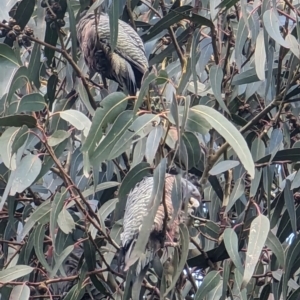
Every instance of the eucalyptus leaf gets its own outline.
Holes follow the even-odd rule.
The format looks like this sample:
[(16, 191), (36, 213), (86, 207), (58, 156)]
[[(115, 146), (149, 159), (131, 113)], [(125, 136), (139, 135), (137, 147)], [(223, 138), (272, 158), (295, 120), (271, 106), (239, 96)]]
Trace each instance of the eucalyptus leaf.
[(198, 105), (191, 108), (191, 110), (201, 117), (205, 118), (211, 125), (217, 131), (223, 136), (235, 151), (245, 168), (249, 173), (252, 178), (254, 178), (255, 170), (254, 163), (251, 156), (249, 149), (242, 135), (238, 131), (225, 117), (215, 110), (209, 107), (207, 107), (202, 105)]
[(279, 17), (276, 10), (273, 7), (272, 9), (265, 11), (263, 17), (264, 25), (266, 30), (271, 37), (278, 43), (282, 46), (289, 49), (290, 47), (290, 45), (288, 41), (283, 39), (283, 38), (279, 30), (280, 23), (279, 21)]
[(201, 300), (212, 290), (216, 287), (217, 287), (221, 280), (221, 276), (220, 276), (219, 272), (215, 271), (210, 271), (205, 277), (202, 284), (198, 289), (195, 295), (195, 300)]
[(221, 88), (223, 77), (223, 72), (221, 67), (219, 66), (212, 66), (210, 69), (210, 74), (209, 74), (211, 86), (213, 91), (214, 95), (216, 98), (222, 109), (230, 115), (230, 113), (223, 99), (222, 98), (221, 92)]
[(13, 267), (5, 269), (0, 271), (0, 280), (2, 283), (6, 283), (10, 282), (27, 275), (31, 273), (34, 269), (34, 268), (24, 265), (18, 265)]
[(76, 110), (68, 110), (60, 112), (60, 117), (67, 121), (79, 130), (83, 130), (84, 135), (87, 136), (89, 132), (91, 125), (91, 123), (89, 119), (82, 113)]
[(236, 234), (233, 229), (227, 228), (224, 232), (224, 236), (223, 236), (226, 249), (228, 252), (228, 253), (234, 264), (241, 274), (243, 274), (244, 271), (238, 251), (238, 239)]
[(250, 280), (257, 264), (263, 248), (267, 239), (269, 233), (270, 225), (268, 218), (261, 214), (260, 214), (252, 221), (250, 229), (249, 242), (248, 250), (246, 254), (245, 269), (243, 276), (242, 288), (246, 287)]

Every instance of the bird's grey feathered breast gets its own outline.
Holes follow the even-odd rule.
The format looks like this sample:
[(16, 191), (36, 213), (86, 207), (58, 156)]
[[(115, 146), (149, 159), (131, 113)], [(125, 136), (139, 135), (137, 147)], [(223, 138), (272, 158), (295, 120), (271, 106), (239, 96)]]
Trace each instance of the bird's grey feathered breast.
[(148, 61), (145, 55), (144, 45), (141, 39), (131, 26), (120, 20), (118, 23), (118, 38), (117, 45), (112, 53), (110, 43), (110, 27), (108, 14), (100, 14), (97, 23), (97, 29), (96, 31), (95, 13), (90, 13), (83, 16), (79, 21), (77, 27), (77, 38), (86, 63), (91, 70), (99, 73), (103, 76), (114, 81), (118, 82), (122, 89), (126, 89), (130, 95), (135, 95), (138, 87), (140, 88), (143, 75), (148, 70)]
[[(128, 261), (134, 245), (142, 226), (144, 218), (148, 215), (154, 181), (153, 177), (145, 177), (142, 181), (137, 184), (130, 192), (128, 196), (123, 221), (123, 231), (121, 234), (121, 240), (125, 258), (125, 264)], [(140, 260), (137, 267), (137, 274), (153, 259), (156, 251), (160, 249), (160, 241), (155, 238), (163, 229), (163, 225), (165, 216), (164, 204), (161, 203), (156, 213), (148, 244), (147, 246), (145, 258)], [(174, 213), (178, 214), (172, 219), (174, 211), (172, 200), (172, 190), (176, 180), (174, 175), (167, 174), (165, 178), (165, 201), (169, 218), (166, 230), (167, 232), (167, 239), (169, 242), (173, 242), (177, 232), (180, 221), (180, 211)], [(191, 196), (199, 201), (200, 201), (201, 197), (197, 188), (190, 182), (182, 177), (181, 182), (182, 201), (186, 202)]]

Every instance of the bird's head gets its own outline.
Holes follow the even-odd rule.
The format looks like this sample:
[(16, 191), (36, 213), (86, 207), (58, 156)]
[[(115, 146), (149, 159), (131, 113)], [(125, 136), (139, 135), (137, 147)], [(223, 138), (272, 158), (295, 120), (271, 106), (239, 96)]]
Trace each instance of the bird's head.
[(201, 199), (201, 195), (197, 187), (188, 180), (183, 178), (181, 178), (182, 187), (183, 195), (183, 201), (189, 201), (189, 206), (190, 206), (195, 209), (200, 205)]

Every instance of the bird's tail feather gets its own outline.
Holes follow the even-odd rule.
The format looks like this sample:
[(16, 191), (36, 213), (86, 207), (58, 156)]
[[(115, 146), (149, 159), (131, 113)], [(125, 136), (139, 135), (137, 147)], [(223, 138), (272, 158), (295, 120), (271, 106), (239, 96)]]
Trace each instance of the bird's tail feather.
[(119, 263), (121, 267), (122, 270), (127, 271), (129, 267), (135, 263), (137, 261), (136, 270), (136, 275), (140, 274), (142, 270), (148, 266), (154, 258), (155, 257), (156, 249), (155, 245), (153, 243), (149, 242), (145, 251), (137, 260), (133, 257), (132, 256), (133, 250), (135, 246), (137, 240), (133, 240), (126, 248), (124, 247), (121, 249), (119, 257)]

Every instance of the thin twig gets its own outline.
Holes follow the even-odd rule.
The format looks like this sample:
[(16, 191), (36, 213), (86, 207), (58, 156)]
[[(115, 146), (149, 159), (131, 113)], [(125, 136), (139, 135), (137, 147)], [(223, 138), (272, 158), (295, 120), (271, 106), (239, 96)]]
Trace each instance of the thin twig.
[(144, 0), (140, 0), (140, 2), (142, 2), (144, 4), (151, 10), (161, 19), (162, 17), (158, 11), (150, 4), (146, 1)]
[[(86, 91), (88, 95), (89, 101), (93, 109), (96, 109), (97, 107), (96, 103), (93, 97), (89, 88), (89, 86), (84, 76), (79, 68), (67, 51), (53, 46), (44, 42), (39, 40), (39, 39), (33, 37), (29, 37), (30, 40), (49, 48), (50, 48), (62, 54), (62, 55), (70, 64), (74, 70), (76, 74), (81, 80)], [(0, 22), (0, 26), (2, 26), (1, 24)]]
[(202, 250), (200, 246), (197, 242), (193, 237), (190, 237), (190, 240), (197, 249), (204, 257), (206, 260), (208, 264), (213, 270), (217, 270), (216, 266), (214, 264), (209, 258), (207, 254), (204, 250)]
[(195, 292), (196, 292), (198, 288), (194, 279), (191, 272), (189, 267), (187, 263), (185, 263), (185, 268), (187, 275), (187, 276), (193, 287), (194, 291)]
[[(182, 73), (184, 73), (186, 72), (186, 68), (187, 62), (180, 48), (175, 35), (172, 27), (171, 27), (168, 29), (170, 37), (173, 43), (180, 61), (182, 70)], [(160, 0), (160, 5), (162, 10), (163, 16), (166, 16), (167, 14), (167, 10), (165, 5), (164, 0)]]
[[(44, 138), (43, 143), (51, 157), (57, 166), (60, 172), (60, 176), (61, 176), (65, 183), (66, 187), (69, 187), (70, 189), (71, 194), (77, 206), (87, 218), (94, 226), (105, 238), (107, 240), (118, 250), (119, 246), (112, 240), (110, 236), (106, 233), (105, 228), (101, 228), (99, 224), (101, 224), (98, 216), (93, 210), (90, 205), (85, 198), (80, 190), (74, 183), (61, 164), (61, 163), (57, 158), (54, 152), (50, 146), (48, 145), (47, 140), (45, 134), (41, 128), (40, 129), (41, 131), (44, 136)], [(78, 199), (79, 198), (80, 198), (87, 208), (87, 212), (86, 210)]]

